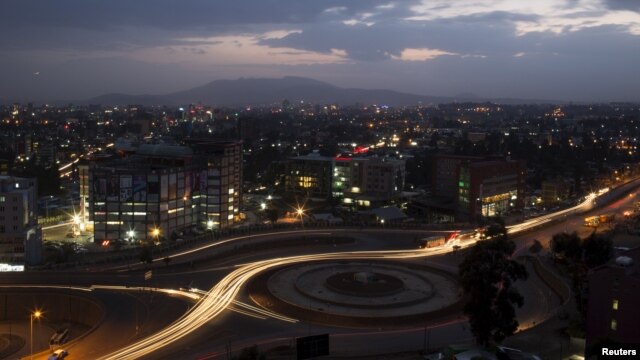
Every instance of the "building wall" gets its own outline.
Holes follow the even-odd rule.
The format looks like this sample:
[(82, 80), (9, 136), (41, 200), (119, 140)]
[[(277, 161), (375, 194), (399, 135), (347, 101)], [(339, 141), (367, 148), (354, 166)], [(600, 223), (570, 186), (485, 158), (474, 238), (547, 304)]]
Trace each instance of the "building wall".
[(633, 253), (634, 266), (626, 268), (615, 265), (606, 265), (597, 269), (588, 275), (588, 292), (587, 339), (587, 349), (600, 339), (606, 338), (623, 343), (640, 343), (640, 312), (637, 307), (640, 302), (640, 264), (640, 247), (624, 253)]
[[(148, 170), (124, 169), (99, 167), (92, 170), (93, 185), (90, 206), (94, 229), (94, 237), (96, 241), (121, 239), (126, 240), (130, 238), (129, 231), (134, 231), (134, 239), (152, 239), (162, 237), (169, 238), (173, 232), (195, 223), (192, 193), (192, 180), (194, 169), (190, 167), (180, 167), (157, 170)], [(154, 233), (154, 229), (159, 229), (159, 234)]]
[(287, 164), (286, 175), (286, 191), (292, 193), (308, 197), (328, 199), (332, 197), (332, 187), (333, 169), (332, 158), (328, 157), (318, 157), (318, 159), (311, 159), (304, 157), (290, 159)]
[(8, 177), (10, 176), (0, 176), (0, 262), (34, 265), (41, 262), (41, 231), (37, 223), (37, 184), (35, 179)]
[(404, 160), (377, 158), (356, 159), (355, 162), (360, 163), (363, 170), (360, 181), (361, 189), (365, 194), (382, 198), (388, 199), (402, 192), (404, 188), (405, 170), (405, 164)]
[(242, 197), (242, 142), (216, 142), (207, 144), (200, 150), (206, 150), (206, 176), (207, 189), (202, 192), (198, 220), (201, 225), (211, 228), (225, 228), (232, 225), (238, 218)]
[(472, 161), (478, 161), (482, 159), (478, 157), (451, 155), (436, 155), (434, 158), (434, 163), (432, 171), (432, 196), (437, 197), (456, 199), (458, 196), (458, 190), (459, 168), (462, 163)]
[[(211, 142), (192, 144), (196, 154), (172, 156), (159, 154), (153, 155), (143, 155), (138, 167), (134, 162), (125, 161), (118, 164), (95, 164), (81, 167), (81, 197), (84, 193), (83, 189), (89, 189), (88, 204), (89, 219), (93, 221), (94, 237), (96, 242), (119, 239), (131, 241), (130, 231), (134, 232), (134, 240), (146, 239), (155, 241), (162, 237), (170, 238), (173, 234), (196, 225), (213, 229), (227, 228), (239, 219), (242, 195), (242, 144), (238, 142)], [(85, 188), (83, 176), (85, 169), (88, 173)], [(156, 153), (164, 150), (157, 149)]]
[(464, 163), (460, 165), (458, 185), (459, 190), (458, 205), (458, 216), (460, 220), (476, 222), (484, 217), (501, 216), (515, 209), (522, 209), (524, 205), (524, 163), (516, 161), (483, 161), (481, 162)]

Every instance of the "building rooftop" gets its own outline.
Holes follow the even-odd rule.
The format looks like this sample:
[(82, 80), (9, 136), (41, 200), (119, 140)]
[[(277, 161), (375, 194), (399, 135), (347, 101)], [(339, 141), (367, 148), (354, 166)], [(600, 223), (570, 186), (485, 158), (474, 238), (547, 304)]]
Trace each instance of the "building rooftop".
[(173, 145), (155, 144), (144, 144), (139, 147), (137, 154), (144, 156), (165, 157), (182, 157), (191, 156), (193, 152), (190, 147)]

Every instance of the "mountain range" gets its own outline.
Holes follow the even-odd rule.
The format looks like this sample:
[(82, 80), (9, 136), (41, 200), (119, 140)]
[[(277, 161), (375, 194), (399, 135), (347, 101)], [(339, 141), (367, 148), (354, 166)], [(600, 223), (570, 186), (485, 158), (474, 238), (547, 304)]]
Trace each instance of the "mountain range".
[(149, 105), (183, 105), (193, 103), (199, 103), (217, 106), (238, 106), (279, 104), (286, 99), (292, 103), (302, 101), (312, 103), (350, 105), (358, 103), (363, 104), (383, 104), (393, 106), (401, 106), (442, 103), (491, 101), (501, 103), (558, 103), (554, 101), (510, 99), (484, 99), (471, 94), (466, 94), (455, 97), (429, 96), (399, 92), (391, 90), (379, 89), (342, 88), (328, 83), (308, 78), (287, 76), (282, 78), (242, 78), (235, 80), (216, 80), (202, 86), (182, 91), (161, 95), (133, 95), (117, 93), (109, 94), (73, 102), (83, 104), (122, 105), (128, 104)]

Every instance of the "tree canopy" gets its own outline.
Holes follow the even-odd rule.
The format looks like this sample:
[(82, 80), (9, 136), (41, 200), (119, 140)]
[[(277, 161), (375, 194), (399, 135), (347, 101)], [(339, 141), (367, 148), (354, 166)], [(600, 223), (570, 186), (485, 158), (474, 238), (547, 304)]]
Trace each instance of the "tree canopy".
[(486, 346), (492, 343), (498, 343), (508, 336), (512, 335), (518, 327), (514, 306), (521, 307), (525, 301), (522, 295), (512, 286), (515, 281), (527, 279), (528, 275), (525, 267), (511, 258), (516, 245), (508, 239), (504, 225), (500, 222), (490, 226), (487, 230), (487, 235), (492, 236), (490, 240), (482, 241), (472, 248), (469, 254), (459, 266), (459, 274), (463, 288), (469, 300), (464, 309), (464, 313), (468, 316), (471, 330), (475, 337), (478, 344)]

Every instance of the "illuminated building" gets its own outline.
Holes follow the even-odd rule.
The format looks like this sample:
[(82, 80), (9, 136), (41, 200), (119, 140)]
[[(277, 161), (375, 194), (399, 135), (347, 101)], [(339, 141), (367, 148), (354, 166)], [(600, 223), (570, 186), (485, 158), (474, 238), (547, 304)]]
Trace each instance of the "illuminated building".
[(41, 230), (37, 222), (37, 184), (36, 179), (5, 176), (0, 176), (0, 263), (34, 265), (40, 263), (42, 258), (41, 247)]
[(287, 192), (311, 198), (324, 199), (332, 198), (333, 162), (333, 158), (320, 155), (317, 151), (310, 154), (289, 159), (286, 166), (285, 186)]
[(524, 188), (525, 182), (524, 165), (521, 161), (503, 160), (487, 160), (480, 157), (449, 155), (437, 155), (434, 159), (434, 166), (432, 180), (432, 201), (428, 204), (429, 210), (444, 216), (453, 216), (458, 221), (477, 221), (484, 217), (500, 216), (506, 214), (515, 209), (522, 209), (524, 205)]
[(524, 205), (525, 168), (523, 163), (519, 161), (501, 160), (491, 160), (475, 162), (465, 162), (460, 165), (457, 187), (458, 191), (458, 209), (457, 219), (474, 222), (482, 218), (506, 215), (514, 209), (522, 209)]
[(84, 184), (85, 172), (81, 167), (81, 191), (86, 188), (89, 192), (87, 203), (89, 220), (93, 222), (94, 238), (97, 243), (106, 240), (147, 240), (156, 241), (162, 238), (169, 238), (175, 233), (197, 226), (211, 230), (226, 228), (238, 220), (242, 194), (241, 189), (242, 176), (241, 167), (242, 146), (240, 142), (200, 140), (188, 140), (189, 146), (142, 145), (135, 154), (123, 159), (107, 161), (87, 167), (86, 184)]
[(315, 152), (310, 154), (289, 159), (286, 172), (286, 191), (311, 198), (341, 200), (343, 204), (367, 207), (384, 204), (402, 192), (404, 187), (405, 171), (405, 161), (400, 159), (369, 157), (327, 157)]

